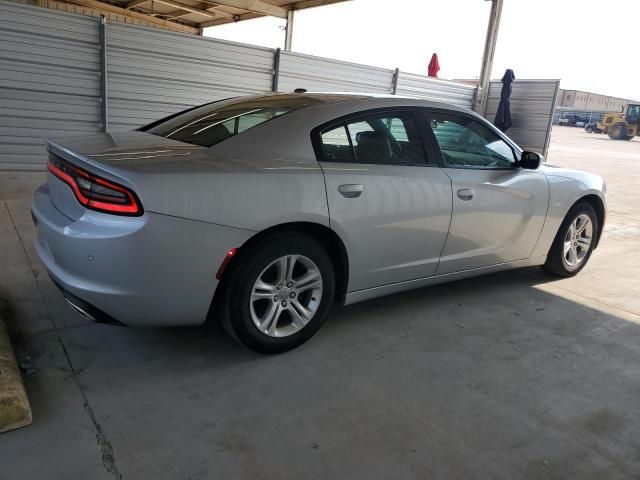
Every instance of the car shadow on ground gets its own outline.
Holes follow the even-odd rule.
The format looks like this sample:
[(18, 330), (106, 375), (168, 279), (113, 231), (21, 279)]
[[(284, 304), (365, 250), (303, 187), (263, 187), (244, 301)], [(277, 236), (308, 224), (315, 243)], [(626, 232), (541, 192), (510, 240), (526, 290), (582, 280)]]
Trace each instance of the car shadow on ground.
[[(257, 355), (232, 342), (215, 322), (196, 328), (151, 329), (88, 325), (57, 331), (87, 398), (112, 444), (121, 472), (161, 476), (165, 467), (187, 478), (196, 466), (208, 475), (256, 475), (264, 470), (309, 478), (309, 465), (337, 468), (347, 477), (363, 473), (351, 458), (366, 458), (373, 478), (384, 478), (390, 462), (396, 465), (394, 479), (418, 471), (429, 474), (497, 476), (503, 478), (549, 475), (570, 478), (611, 478), (639, 473), (640, 429), (639, 378), (640, 326), (634, 322), (543, 291), (545, 283), (555, 280), (537, 267), (418, 289), (334, 310), (317, 336), (298, 349), (278, 356)], [(55, 414), (46, 398), (52, 387), (38, 374), (27, 382), (29, 391), (39, 391), (33, 418)], [(55, 343), (42, 342), (35, 359), (45, 376)], [(288, 451), (287, 456), (273, 456), (273, 448)], [(142, 458), (134, 452), (141, 447), (146, 451)], [(134, 437), (138, 447), (129, 448)]]
[[(301, 351), (313, 344), (322, 342), (323, 330), (330, 330), (332, 339), (343, 329), (356, 334), (353, 329), (384, 331), (390, 324), (398, 333), (409, 327), (418, 320), (428, 322), (433, 318), (439, 319), (444, 311), (460, 330), (464, 324), (474, 325), (476, 313), (481, 316), (482, 312), (469, 311), (503, 303), (511, 292), (509, 302), (514, 304), (512, 315), (519, 316), (518, 310), (525, 309), (532, 300), (522, 289), (556, 281), (557, 277), (548, 274), (538, 267), (503, 272), (416, 289), (346, 306), (335, 305), (319, 333), (306, 344), (300, 347)], [(213, 361), (232, 364), (237, 361), (266, 358), (248, 350), (228, 336), (216, 318), (210, 318), (206, 323), (199, 327), (144, 328), (91, 324), (92, 330), (103, 330), (115, 336), (128, 338), (127, 346), (132, 347), (139, 343), (172, 350), (175, 355), (207, 355)], [(496, 295), (504, 297), (497, 302), (490, 297)], [(536, 308), (536, 312), (544, 312), (545, 306)], [(67, 315), (78, 315), (70, 310)], [(516, 302), (517, 297), (521, 299), (522, 303)]]

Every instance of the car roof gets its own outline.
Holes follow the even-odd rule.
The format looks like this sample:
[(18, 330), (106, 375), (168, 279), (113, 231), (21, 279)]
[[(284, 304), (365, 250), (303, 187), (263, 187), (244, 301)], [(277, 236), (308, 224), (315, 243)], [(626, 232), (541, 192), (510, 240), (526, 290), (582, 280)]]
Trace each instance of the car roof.
[[(397, 106), (404, 106), (411, 105), (452, 110), (469, 112), (468, 109), (451, 104), (412, 97), (388, 94), (357, 93), (351, 92), (311, 92), (306, 91), (298, 93), (269, 93), (253, 96), (255, 100), (265, 99), (280, 98), (285, 101), (291, 99), (303, 97), (314, 101), (312, 106), (328, 105), (348, 102), (352, 104), (361, 104), (370, 108), (375, 108), (377, 105), (385, 107), (397, 102)], [(240, 97), (246, 99), (251, 97)], [(302, 109), (311, 108), (311, 106)]]

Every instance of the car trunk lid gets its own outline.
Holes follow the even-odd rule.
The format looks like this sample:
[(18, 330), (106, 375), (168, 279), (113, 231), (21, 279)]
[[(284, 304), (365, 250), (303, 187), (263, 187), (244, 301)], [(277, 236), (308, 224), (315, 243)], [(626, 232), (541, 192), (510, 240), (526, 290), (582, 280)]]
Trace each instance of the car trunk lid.
[[(47, 142), (50, 156), (55, 156), (95, 175), (128, 188), (140, 196), (137, 179), (141, 178), (146, 174), (179, 170), (181, 163), (189, 162), (196, 152), (207, 150), (203, 147), (196, 146), (138, 131), (113, 133), (104, 133), (56, 139)], [(63, 213), (73, 219), (79, 218), (85, 210), (77, 200), (70, 187), (49, 171), (48, 180), (51, 199), (55, 206)], [(144, 198), (141, 198), (144, 207)]]

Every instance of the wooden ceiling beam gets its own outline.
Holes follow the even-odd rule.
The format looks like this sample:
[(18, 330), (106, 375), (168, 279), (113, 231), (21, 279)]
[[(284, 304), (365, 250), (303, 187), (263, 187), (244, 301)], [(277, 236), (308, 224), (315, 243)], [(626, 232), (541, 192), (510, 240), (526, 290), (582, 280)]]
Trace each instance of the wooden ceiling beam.
[(263, 0), (213, 0), (217, 4), (244, 10), (269, 16), (273, 16), (286, 19), (288, 10), (285, 8), (271, 4)]
[(127, 4), (125, 8), (127, 9), (131, 9), (132, 8), (151, 1), (152, 0), (133, 0), (128, 3)]
[[(216, 14), (199, 8), (188, 5), (172, 0), (152, 0), (155, 2), (170, 6), (174, 8), (192, 13), (198, 14), (212, 19), (216, 17)], [(141, 0), (132, 0), (135, 2)]]
[(120, 15), (152, 24), (173, 30), (185, 33), (190, 33), (198, 35), (200, 32), (199, 28), (189, 26), (161, 19), (142, 13), (115, 6), (95, 0), (67, 0), (67, 3), (79, 5), (100, 11)]
[(204, 28), (222, 25), (242, 21), (257, 18), (263, 18), (263, 15), (256, 13), (250, 12), (237, 16), (235, 20), (231, 20), (226, 18), (219, 18), (214, 20), (210, 20), (204, 21), (198, 24), (198, 28)]
[(230, 13), (215, 9), (216, 8), (201, 8), (197, 6), (188, 5), (174, 0), (132, 0), (127, 4), (126, 8), (129, 9), (148, 2), (155, 2), (170, 6), (183, 11), (204, 16), (213, 19), (221, 17), (227, 18), (232, 20), (236, 20), (236, 16)]
[(159, 15), (163, 17), (167, 20), (171, 20), (177, 18), (178, 18), (192, 14), (191, 13), (183, 10), (179, 9), (166, 13), (156, 13), (156, 15)]

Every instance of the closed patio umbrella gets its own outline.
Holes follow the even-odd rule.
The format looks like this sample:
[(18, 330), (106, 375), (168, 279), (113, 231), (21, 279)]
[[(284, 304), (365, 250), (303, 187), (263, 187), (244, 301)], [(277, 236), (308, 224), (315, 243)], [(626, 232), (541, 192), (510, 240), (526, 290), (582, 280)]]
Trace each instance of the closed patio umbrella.
[(437, 53), (433, 53), (431, 60), (428, 66), (428, 76), (431, 77), (437, 77), (438, 72), (440, 68)]
[(515, 75), (512, 69), (507, 69), (502, 78), (502, 87), (500, 100), (494, 121), (494, 125), (499, 129), (505, 133), (512, 125), (510, 106), (510, 98), (512, 90), (512, 84), (515, 79)]

